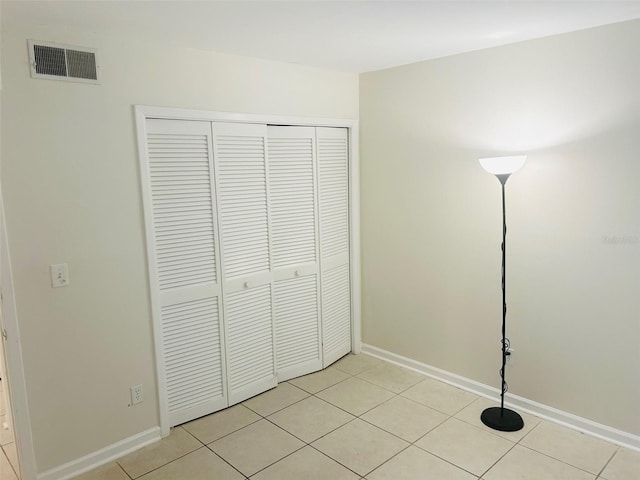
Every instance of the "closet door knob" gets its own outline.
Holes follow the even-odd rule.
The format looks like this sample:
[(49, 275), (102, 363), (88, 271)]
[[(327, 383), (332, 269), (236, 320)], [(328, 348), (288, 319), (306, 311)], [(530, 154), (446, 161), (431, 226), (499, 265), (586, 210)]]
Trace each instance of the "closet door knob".
[(245, 289), (250, 288), (250, 282), (246, 281), (245, 283), (244, 281), (244, 287)]
[(299, 270), (295, 270), (294, 275), (295, 277), (299, 277), (300, 275), (300, 274)]

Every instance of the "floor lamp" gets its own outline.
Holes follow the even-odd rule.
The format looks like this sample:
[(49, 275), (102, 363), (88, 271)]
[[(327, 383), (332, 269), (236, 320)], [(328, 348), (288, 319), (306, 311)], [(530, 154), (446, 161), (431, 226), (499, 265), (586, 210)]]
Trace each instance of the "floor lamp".
[(502, 317), (502, 366), (500, 370), (501, 384), (501, 402), (500, 407), (491, 407), (484, 410), (481, 415), (482, 422), (487, 426), (495, 430), (510, 432), (522, 429), (524, 425), (522, 417), (516, 412), (504, 407), (504, 396), (507, 390), (507, 385), (505, 378), (506, 359), (509, 354), (509, 341), (506, 336), (506, 236), (505, 184), (510, 175), (522, 167), (526, 159), (526, 155), (515, 156), (495, 157), (478, 159), (481, 165), (487, 172), (495, 175), (501, 183), (502, 197), (503, 228), (502, 233), (502, 296), (503, 300)]

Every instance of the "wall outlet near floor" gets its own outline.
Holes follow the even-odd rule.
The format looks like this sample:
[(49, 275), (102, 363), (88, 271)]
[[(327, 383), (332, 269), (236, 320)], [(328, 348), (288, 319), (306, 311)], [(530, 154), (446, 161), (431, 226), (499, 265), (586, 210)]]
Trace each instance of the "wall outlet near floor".
[(143, 386), (144, 385), (141, 384), (133, 386), (130, 388), (131, 398), (131, 404), (134, 405), (141, 403), (143, 400)]

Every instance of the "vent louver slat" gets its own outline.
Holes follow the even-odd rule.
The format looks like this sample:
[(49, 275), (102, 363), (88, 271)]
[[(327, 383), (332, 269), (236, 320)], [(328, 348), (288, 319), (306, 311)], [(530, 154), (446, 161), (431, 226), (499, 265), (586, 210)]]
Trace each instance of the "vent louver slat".
[(97, 69), (95, 55), (94, 53), (76, 50), (66, 50), (67, 58), (68, 73), (70, 77), (85, 79), (97, 80)]
[(67, 76), (66, 62), (65, 57), (65, 50), (61, 48), (57, 48), (40, 45), (34, 45), (35, 64), (36, 72), (40, 74), (62, 76)]

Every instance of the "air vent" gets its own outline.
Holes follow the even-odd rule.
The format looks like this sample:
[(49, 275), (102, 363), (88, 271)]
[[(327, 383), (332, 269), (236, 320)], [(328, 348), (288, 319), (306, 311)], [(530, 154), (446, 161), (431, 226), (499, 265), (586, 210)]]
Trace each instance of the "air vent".
[(52, 43), (29, 40), (29, 52), (32, 77), (99, 84), (98, 74), (99, 66), (97, 62), (96, 50), (88, 48), (71, 46)]

